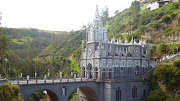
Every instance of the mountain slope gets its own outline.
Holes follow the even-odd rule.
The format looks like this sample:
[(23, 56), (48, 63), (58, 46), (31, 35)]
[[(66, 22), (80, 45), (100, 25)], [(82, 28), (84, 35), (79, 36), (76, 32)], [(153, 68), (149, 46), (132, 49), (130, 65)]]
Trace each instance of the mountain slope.
[[(133, 8), (139, 7), (140, 3), (137, 2), (139, 1), (134, 1), (134, 3), (132, 3), (131, 7), (118, 14), (112, 18), (110, 20), (108, 24), (109, 24), (109, 37), (115, 36), (115, 37), (117, 40), (120, 36), (124, 38), (125, 37), (127, 37), (130, 42), (131, 37), (134, 36), (134, 38), (138, 39), (141, 37), (145, 38), (146, 39), (150, 42), (152, 42), (159, 43), (160, 41), (163, 42), (175, 42), (180, 41), (180, 35), (179, 37), (180, 27), (180, 1), (178, 2), (176, 2), (170, 3), (158, 9), (152, 10), (144, 10), (140, 11), (140, 9), (135, 9)], [(132, 25), (133, 34), (131, 35), (130, 36), (131, 26)], [(137, 12), (135, 15), (134, 12)]]
[[(79, 68), (75, 61), (74, 62), (74, 58), (77, 62), (78, 61), (80, 60), (80, 56), (79, 58), (81, 52), (79, 52), (81, 45), (82, 41), (81, 40), (85, 39), (85, 31), (83, 30), (78, 30), (80, 31), (70, 32), (69, 35), (64, 39), (59, 39), (53, 40), (56, 42), (53, 42), (43, 51), (38, 55), (37, 61), (43, 63), (43, 65), (49, 68), (57, 73), (57, 75), (59, 75), (59, 71), (61, 71), (64, 73), (62, 74), (66, 76), (70, 75), (71, 70), (72, 71), (76, 73), (79, 72), (78, 68)], [(76, 54), (77, 53), (79, 54)]]
[(68, 33), (64, 31), (47, 31), (41, 30), (30, 28), (29, 29), (25, 28), (3, 28), (0, 32), (7, 36), (8, 36), (10, 40), (9, 45), (9, 47), (15, 54), (24, 59), (28, 57), (34, 58), (35, 57), (50, 44), (53, 39), (61, 35), (62, 36), (64, 36)]

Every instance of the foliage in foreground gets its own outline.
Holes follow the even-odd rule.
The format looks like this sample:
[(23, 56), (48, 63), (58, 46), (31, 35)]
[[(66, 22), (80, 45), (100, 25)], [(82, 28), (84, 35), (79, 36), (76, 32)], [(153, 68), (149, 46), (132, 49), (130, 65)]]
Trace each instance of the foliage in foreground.
[(166, 86), (167, 89), (169, 93), (174, 91), (175, 88), (176, 90), (180, 89), (179, 87), (180, 83), (180, 58), (177, 59), (172, 62), (169, 62), (163, 63), (156, 67), (156, 68), (153, 73), (153, 78), (151, 82), (151, 90), (148, 96), (147, 100), (150, 101), (164, 101), (162, 100), (171, 101), (178, 101), (179, 98), (168, 98), (167, 94), (166, 96), (165, 94), (159, 86), (158, 83), (159, 80), (163, 81), (163, 82)]
[(20, 89), (19, 86), (18, 86), (14, 84), (9, 83), (5, 83), (1, 85), (0, 88), (0, 100), (3, 101), (23, 101), (21, 97), (20, 96), (20, 92), (19, 94)]
[(40, 101), (38, 100), (42, 99), (43, 94), (43, 90), (39, 90), (33, 93), (28, 97), (27, 101)]
[(69, 101), (77, 101), (77, 94), (76, 96), (77, 90), (75, 90), (71, 95), (68, 100)]
[(179, 49), (180, 51), (180, 44), (168, 44), (160, 43), (160, 44), (152, 46), (149, 50), (150, 50), (150, 54), (151, 58), (155, 58), (159, 59), (163, 57), (165, 55), (167, 55), (176, 54)]

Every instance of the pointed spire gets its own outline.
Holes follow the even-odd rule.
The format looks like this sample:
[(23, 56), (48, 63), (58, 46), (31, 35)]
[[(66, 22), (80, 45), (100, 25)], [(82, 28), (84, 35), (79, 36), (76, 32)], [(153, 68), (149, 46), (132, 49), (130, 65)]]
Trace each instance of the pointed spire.
[(99, 17), (99, 12), (98, 5), (96, 5), (96, 12), (95, 17)]

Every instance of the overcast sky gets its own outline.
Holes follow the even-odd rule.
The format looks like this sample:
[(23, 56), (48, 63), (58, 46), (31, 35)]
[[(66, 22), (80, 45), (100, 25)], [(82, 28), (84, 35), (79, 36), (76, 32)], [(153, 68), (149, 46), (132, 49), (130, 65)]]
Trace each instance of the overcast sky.
[(131, 3), (134, 0), (0, 0), (0, 13), (1, 11), (3, 17), (1, 22), (3, 27), (20, 28), (34, 28), (46, 30), (63, 31), (77, 30), (81, 28), (83, 24), (84, 25), (87, 25), (88, 22), (92, 21), (95, 15), (95, 11), (96, 5), (97, 3), (99, 5), (99, 9), (101, 12), (103, 7), (108, 6), (110, 15), (113, 16), (115, 11), (118, 10), (122, 11), (126, 8), (130, 7)]

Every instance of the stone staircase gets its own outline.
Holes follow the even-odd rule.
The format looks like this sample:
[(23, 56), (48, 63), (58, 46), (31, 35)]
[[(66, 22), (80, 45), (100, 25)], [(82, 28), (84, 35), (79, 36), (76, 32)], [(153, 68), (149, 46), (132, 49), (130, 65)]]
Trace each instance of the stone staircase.
[[(139, 75), (140, 78), (150, 80), (151, 78), (151, 76), (156, 66), (162, 63), (163, 62), (167, 61), (168, 60), (173, 60), (179, 58), (180, 58), (180, 52), (176, 54), (175, 54), (168, 56), (170, 55), (165, 56), (161, 59), (160, 59), (159, 63), (154, 64), (154, 66), (152, 67), (150, 67), (144, 71), (144, 72)], [(154, 63), (155, 63), (155, 62), (154, 61)]]

